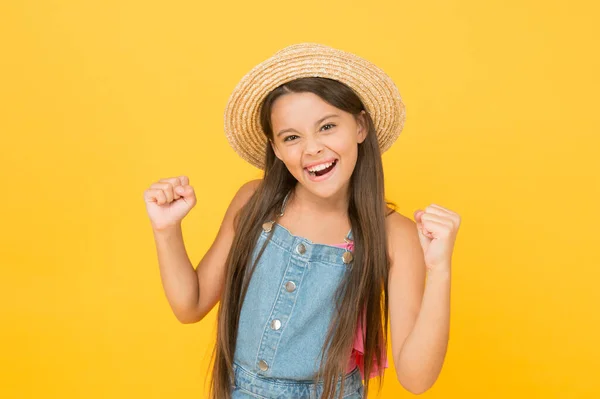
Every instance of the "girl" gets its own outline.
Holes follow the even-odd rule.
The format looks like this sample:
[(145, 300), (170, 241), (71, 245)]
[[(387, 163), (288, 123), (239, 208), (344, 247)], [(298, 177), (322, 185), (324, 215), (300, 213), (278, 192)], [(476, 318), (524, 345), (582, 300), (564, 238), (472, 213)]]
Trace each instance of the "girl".
[(225, 110), (225, 131), (229, 142), (241, 157), (264, 171), (264, 178), (245, 183), (234, 196), (215, 240), (195, 270), (187, 255), (182, 240), (181, 221), (196, 203), (195, 193), (186, 176), (161, 179), (143, 193), (155, 238), (161, 276), (167, 298), (176, 317), (183, 323), (200, 322), (219, 300), (217, 342), (213, 354), (211, 398), (363, 398), (368, 394), (369, 378), (382, 375), (388, 365), (386, 354), (389, 313), (393, 358), (398, 380), (408, 391), (419, 394), (431, 388), (442, 367), (448, 341), (451, 257), (460, 219), (458, 214), (434, 204), (415, 212), (415, 222), (389, 208), (385, 200), (381, 153), (389, 148), (403, 128), (405, 109), (395, 84), (380, 68), (355, 55), (312, 42), (288, 46), (251, 70), (234, 89)]

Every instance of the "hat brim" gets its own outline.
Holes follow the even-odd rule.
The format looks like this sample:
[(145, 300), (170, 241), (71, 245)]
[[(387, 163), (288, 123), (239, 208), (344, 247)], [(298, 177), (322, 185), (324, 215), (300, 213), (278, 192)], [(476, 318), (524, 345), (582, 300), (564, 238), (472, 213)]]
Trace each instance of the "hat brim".
[(272, 90), (289, 81), (305, 77), (323, 77), (337, 80), (347, 85), (356, 92), (374, 122), (379, 146), (382, 153), (390, 147), (403, 129), (405, 117), (405, 108), (398, 90), (392, 79), (382, 70), (372, 63), (354, 54), (316, 43), (302, 43), (286, 47), (256, 66), (242, 78), (231, 94), (226, 106), (224, 116), (224, 128), (227, 139), (231, 146), (243, 159), (260, 169), (264, 169), (265, 154), (267, 139), (260, 125), (259, 114), (261, 105), (266, 97)]

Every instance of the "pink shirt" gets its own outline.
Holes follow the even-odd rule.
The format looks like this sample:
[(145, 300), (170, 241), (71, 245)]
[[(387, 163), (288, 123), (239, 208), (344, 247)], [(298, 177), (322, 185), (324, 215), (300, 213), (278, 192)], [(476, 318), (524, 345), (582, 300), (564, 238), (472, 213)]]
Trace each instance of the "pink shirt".
[[(347, 368), (347, 372), (351, 372), (358, 364), (363, 381), (364, 377), (363, 361), (364, 355), (363, 326), (366, 321), (366, 316), (363, 309), (360, 316), (355, 337), (352, 351), (349, 360)], [(370, 374), (370, 378), (377, 376), (379, 371), (382, 367), (381, 364), (376, 364), (376, 358), (374, 357), (373, 367)], [(382, 354), (383, 368), (389, 368), (386, 350), (382, 350)], [(343, 248), (353, 252), (353, 242), (341, 244), (334, 245)]]

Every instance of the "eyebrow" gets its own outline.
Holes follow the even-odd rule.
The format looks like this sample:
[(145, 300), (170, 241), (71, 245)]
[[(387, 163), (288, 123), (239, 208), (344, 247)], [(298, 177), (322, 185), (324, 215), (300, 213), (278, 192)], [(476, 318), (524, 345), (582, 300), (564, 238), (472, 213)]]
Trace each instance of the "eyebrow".
[[(328, 114), (320, 119), (315, 123), (315, 127), (317, 126), (325, 120), (332, 117), (339, 117), (339, 115), (337, 114)], [(277, 137), (287, 132), (291, 132), (292, 131), (297, 132), (296, 130), (292, 128), (288, 128), (288, 129), (281, 130), (281, 131), (277, 133)]]

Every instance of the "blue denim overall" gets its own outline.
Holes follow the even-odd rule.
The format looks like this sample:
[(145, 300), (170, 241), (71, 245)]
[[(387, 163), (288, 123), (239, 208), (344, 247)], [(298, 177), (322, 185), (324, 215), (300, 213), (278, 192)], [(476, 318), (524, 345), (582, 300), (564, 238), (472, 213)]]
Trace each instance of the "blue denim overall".
[[(325, 341), (327, 330), (333, 316), (335, 290), (351, 267), (351, 259), (343, 258), (346, 249), (323, 244), (316, 244), (305, 238), (291, 234), (289, 230), (277, 223), (265, 223), (251, 257), (251, 266), (272, 229), (273, 233), (253, 273), (241, 310), (234, 359), (235, 380), (232, 389), (232, 398), (320, 398), (323, 391), (322, 379), (317, 385), (312, 381), (319, 368), (320, 352)], [(341, 376), (337, 381), (335, 398), (364, 398), (363, 385), (358, 367), (344, 377), (344, 393), (340, 396)], [(346, 238), (352, 239), (351, 230)]]

